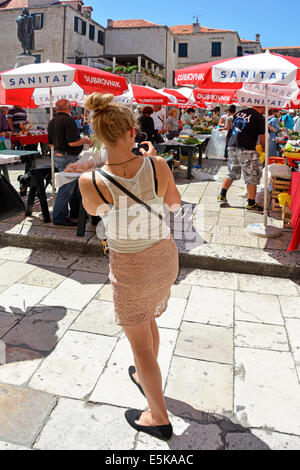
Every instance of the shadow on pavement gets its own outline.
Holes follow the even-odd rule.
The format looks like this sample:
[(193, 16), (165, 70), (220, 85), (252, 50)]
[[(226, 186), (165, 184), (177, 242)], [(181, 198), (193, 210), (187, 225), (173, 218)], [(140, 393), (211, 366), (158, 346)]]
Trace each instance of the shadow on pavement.
[[(165, 397), (167, 408), (173, 415), (181, 418), (187, 423), (187, 427), (181, 435), (174, 434), (173, 439), (167, 443), (171, 450), (271, 450), (269, 446), (259, 438), (253, 435), (250, 430), (240, 425), (233, 422), (228, 418), (221, 415), (203, 412), (194, 408), (186, 403), (180, 401), (169, 397)], [(237, 437), (239, 438), (230, 443), (226, 439), (228, 435)]]
[[(58, 324), (66, 315), (66, 308), (59, 306), (39, 306), (27, 309), (27, 311), (22, 311), (20, 308), (10, 307), (11, 312), (3, 311), (4, 307), (0, 306), (0, 341), (2, 352), (0, 356), (0, 373), (1, 371), (1, 365), (16, 362), (20, 362), (47, 357), (55, 347), (59, 339), (56, 334), (58, 330)], [(7, 329), (6, 333), (2, 334), (1, 333)]]

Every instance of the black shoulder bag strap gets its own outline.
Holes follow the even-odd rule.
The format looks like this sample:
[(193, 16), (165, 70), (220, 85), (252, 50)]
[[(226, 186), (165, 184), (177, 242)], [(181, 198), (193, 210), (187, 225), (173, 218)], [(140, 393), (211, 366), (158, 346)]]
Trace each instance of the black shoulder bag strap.
[(154, 210), (148, 205), (133, 194), (128, 190), (112, 177), (112, 176), (101, 169), (98, 169), (99, 173), (111, 182), (128, 196), (132, 199), (139, 204), (143, 206), (152, 214), (156, 216), (161, 220), (163, 220), (163, 216)]

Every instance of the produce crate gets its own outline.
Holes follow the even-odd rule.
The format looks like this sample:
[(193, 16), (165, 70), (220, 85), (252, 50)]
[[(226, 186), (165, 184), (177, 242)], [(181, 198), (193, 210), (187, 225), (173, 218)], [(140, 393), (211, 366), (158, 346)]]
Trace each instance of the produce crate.
[(274, 211), (281, 212), (282, 209), (279, 203), (278, 199), (278, 195), (285, 192), (289, 193), (290, 188), (291, 180), (287, 180), (282, 178), (274, 177), (273, 176), (273, 180), (272, 201), (272, 210)]

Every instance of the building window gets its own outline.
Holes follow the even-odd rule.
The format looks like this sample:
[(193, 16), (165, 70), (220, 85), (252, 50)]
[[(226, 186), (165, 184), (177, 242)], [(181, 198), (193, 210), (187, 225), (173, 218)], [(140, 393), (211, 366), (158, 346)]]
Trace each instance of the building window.
[(254, 51), (252, 51), (248, 50), (250, 51), (244, 50), (244, 55), (249, 55), (254, 54)]
[(75, 64), (80, 65), (82, 65), (82, 58), (80, 57), (76, 57), (75, 62)]
[(176, 86), (175, 79), (175, 70), (173, 70), (172, 75), (172, 86)]
[(221, 52), (221, 47), (222, 43), (220, 42), (212, 42), (212, 57), (221, 57), (222, 53)]
[(100, 30), (98, 32), (98, 42), (100, 45), (104, 45), (104, 32)]
[(36, 13), (31, 15), (33, 18), (34, 24), (34, 28), (35, 30), (39, 30), (43, 29), (44, 15), (43, 13)]
[(242, 46), (237, 46), (237, 55), (238, 57), (243, 56), (243, 50)]
[(173, 52), (176, 53), (176, 42), (174, 38), (173, 45)]
[(41, 54), (34, 54), (33, 57), (35, 57), (35, 63), (41, 63)]
[(80, 18), (79, 17), (75, 17), (74, 20), (74, 31), (83, 36), (86, 36), (86, 31), (87, 23)]
[(89, 28), (89, 39), (92, 41), (94, 41), (95, 37), (95, 27), (94, 25), (90, 25)]
[(188, 44), (186, 43), (180, 43), (178, 49), (178, 57), (188, 57)]

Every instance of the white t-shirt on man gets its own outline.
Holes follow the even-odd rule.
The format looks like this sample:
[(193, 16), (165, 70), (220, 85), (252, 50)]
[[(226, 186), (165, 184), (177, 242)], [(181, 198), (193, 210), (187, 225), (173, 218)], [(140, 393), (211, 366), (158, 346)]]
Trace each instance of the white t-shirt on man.
[(166, 112), (164, 108), (163, 108), (159, 111), (155, 112), (150, 116), (153, 118), (154, 122), (154, 126), (156, 130), (161, 130), (164, 128), (164, 124), (166, 117)]

